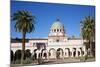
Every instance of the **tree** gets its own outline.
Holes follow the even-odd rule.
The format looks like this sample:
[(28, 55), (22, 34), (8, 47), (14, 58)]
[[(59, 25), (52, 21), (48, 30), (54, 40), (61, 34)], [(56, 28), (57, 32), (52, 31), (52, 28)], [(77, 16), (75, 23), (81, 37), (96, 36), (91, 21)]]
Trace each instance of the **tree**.
[(15, 26), (14, 26), (17, 32), (21, 32), (22, 34), (22, 50), (21, 63), (23, 62), (25, 49), (25, 43), (26, 39), (25, 41), (26, 33), (29, 33), (35, 30), (35, 25), (34, 27), (35, 23), (35, 16), (32, 16), (30, 12), (25, 10), (20, 10), (16, 12), (15, 12), (12, 17), (12, 20), (15, 21)]
[(89, 16), (88, 16), (86, 17), (81, 21), (81, 25), (82, 27), (81, 32), (83, 40), (86, 40), (88, 43), (89, 48), (88, 46), (89, 49), (90, 47), (90, 53), (92, 57), (93, 55), (93, 50), (92, 52), (93, 48), (92, 46), (94, 46), (92, 44), (95, 40), (95, 21), (93, 17)]

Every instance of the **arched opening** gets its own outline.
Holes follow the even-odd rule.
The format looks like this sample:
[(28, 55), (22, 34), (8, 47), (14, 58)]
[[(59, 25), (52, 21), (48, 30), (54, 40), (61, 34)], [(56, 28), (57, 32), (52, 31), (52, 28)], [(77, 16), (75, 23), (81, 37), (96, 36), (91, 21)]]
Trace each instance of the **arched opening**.
[(57, 32), (59, 32), (59, 29), (57, 29)]
[(59, 39), (57, 39), (56, 42), (59, 42)]
[(41, 53), (39, 53), (38, 56), (39, 59), (41, 59)]
[(80, 55), (80, 51), (78, 51), (78, 58)]
[(47, 59), (47, 50), (46, 49), (42, 49), (42, 53), (41, 51), (42, 55), (43, 60), (44, 59)]
[(60, 31), (61, 33), (61, 28)]
[(49, 51), (49, 57), (52, 59), (54, 59), (56, 55), (56, 50), (53, 48), (52, 47)]
[(84, 52), (84, 51), (82, 51), (82, 55), (86, 54)]
[(14, 53), (11, 49), (10, 54), (10, 60), (12, 64), (14, 60)]
[(69, 48), (65, 48), (65, 56), (70, 57), (70, 49)]
[(35, 49), (34, 52), (34, 54), (32, 58), (34, 59), (32, 60), (36, 60), (37, 58), (37, 52), (36, 54), (37, 49)]
[(70, 58), (72, 56), (72, 52), (70, 50), (69, 54), (70, 52)]
[(63, 49), (59, 48), (58, 48), (56, 52), (56, 56), (58, 60), (59, 59), (63, 58)]
[(56, 29), (54, 29), (54, 32), (56, 32)]
[(21, 60), (21, 50), (16, 50), (14, 60), (16, 61), (17, 60)]
[(83, 55), (82, 51), (83, 53), (83, 51), (81, 47), (80, 48), (81, 55)]
[(43, 57), (45, 57), (46, 60), (47, 56), (47, 53), (45, 53), (44, 52)]
[(25, 54), (26, 58), (31, 58), (31, 54), (30, 49), (26, 49), (28, 50), (25, 50)]
[(37, 59), (37, 55), (38, 54), (34, 53), (34, 59)]
[(76, 55), (76, 48), (73, 48), (73, 57), (77, 56)]

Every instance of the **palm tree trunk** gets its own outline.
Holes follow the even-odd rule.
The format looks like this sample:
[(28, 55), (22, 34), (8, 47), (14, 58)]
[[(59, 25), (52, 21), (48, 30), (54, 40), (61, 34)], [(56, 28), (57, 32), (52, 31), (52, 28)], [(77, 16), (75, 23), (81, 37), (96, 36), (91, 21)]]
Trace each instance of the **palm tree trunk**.
[(93, 57), (92, 46), (92, 42), (90, 40), (90, 56)]
[(22, 53), (21, 60), (21, 64), (23, 64), (24, 57), (25, 51), (25, 39), (26, 33), (25, 32), (21, 33), (23, 34), (22, 45)]
[(89, 54), (91, 58), (92, 54), (92, 47), (91, 40), (89, 40), (89, 42), (90, 54)]

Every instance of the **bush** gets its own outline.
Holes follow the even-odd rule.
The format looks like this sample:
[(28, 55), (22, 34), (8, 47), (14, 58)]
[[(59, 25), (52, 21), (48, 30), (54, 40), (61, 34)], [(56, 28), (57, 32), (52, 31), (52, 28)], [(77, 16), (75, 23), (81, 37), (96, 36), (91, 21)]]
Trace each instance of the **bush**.
[(21, 60), (21, 50), (17, 50), (15, 53), (14, 60), (16, 61), (17, 60)]
[(85, 56), (81, 57), (80, 56), (80, 61), (85, 62), (86, 58)]
[(38, 64), (44, 63), (42, 62), (44, 61), (40, 58), (38, 58), (37, 62), (38, 60)]
[(84, 62), (89, 59), (94, 58), (92, 57), (88, 57), (88, 55), (86, 55), (82, 57), (81, 56), (80, 61), (84, 61)]
[(15, 64), (21, 64), (21, 60), (17, 60), (16, 59)]
[(32, 63), (32, 60), (29, 58), (25, 58), (27, 59), (23, 60), (23, 64), (28, 64)]
[(35, 56), (34, 55), (31, 57), (33, 61), (36, 60)]

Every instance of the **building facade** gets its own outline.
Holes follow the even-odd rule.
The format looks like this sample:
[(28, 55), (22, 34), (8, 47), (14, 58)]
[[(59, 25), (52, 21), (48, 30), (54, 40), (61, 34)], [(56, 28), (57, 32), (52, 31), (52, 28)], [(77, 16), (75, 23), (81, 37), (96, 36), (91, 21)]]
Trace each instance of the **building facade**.
[[(62, 59), (70, 57), (78, 57), (85, 56), (86, 52), (85, 46), (83, 44), (83, 40), (80, 38), (68, 38), (65, 31), (64, 26), (60, 21), (58, 18), (53, 24), (50, 29), (50, 31), (47, 38), (36, 38), (30, 39), (27, 41), (25, 47), (26, 45), (26, 51), (28, 48), (31, 52), (32, 56), (35, 56), (35, 59), (38, 59), (40, 57), (43, 59), (49, 59), (47, 60), (52, 59)], [(11, 49), (14, 53), (18, 50), (21, 50), (22, 48), (22, 42), (11, 42)]]

